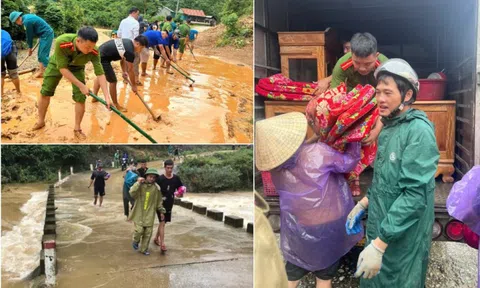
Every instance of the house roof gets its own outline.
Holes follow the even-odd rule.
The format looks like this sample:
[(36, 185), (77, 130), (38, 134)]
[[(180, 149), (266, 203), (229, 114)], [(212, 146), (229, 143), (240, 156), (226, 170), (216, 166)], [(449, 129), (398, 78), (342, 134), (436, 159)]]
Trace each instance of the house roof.
[(204, 17), (206, 16), (203, 10), (197, 10), (185, 8), (183, 8), (180, 10), (184, 13), (183, 14), (191, 16), (200, 16)]
[(164, 8), (170, 11), (171, 12), (175, 12), (173, 10), (165, 6), (161, 6)]

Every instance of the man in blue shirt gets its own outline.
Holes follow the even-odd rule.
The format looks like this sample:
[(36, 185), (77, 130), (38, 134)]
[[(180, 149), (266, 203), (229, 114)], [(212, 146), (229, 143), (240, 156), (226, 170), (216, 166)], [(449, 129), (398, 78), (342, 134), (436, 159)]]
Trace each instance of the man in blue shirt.
[[(168, 36), (167, 32), (163, 31), (162, 32), (153, 30), (149, 30), (143, 34), (148, 40), (148, 47), (153, 48), (154, 52), (154, 63), (153, 70), (155, 70), (159, 59), (161, 54), (166, 60), (168, 65), (170, 65), (170, 57), (168, 56), (164, 46), (168, 46), (169, 42)], [(145, 67), (147, 62), (143, 62), (142, 65), (142, 69)], [(148, 58), (142, 60), (148, 61)]]
[[(178, 29), (173, 32), (168, 33), (168, 45), (164, 45), (164, 47), (167, 53), (166, 53), (168, 57), (167, 59), (169, 59), (174, 62), (176, 62), (176, 56), (178, 48), (179, 48), (180, 38), (179, 30)], [(161, 67), (166, 68), (166, 72), (169, 74), (173, 74), (170, 70), (170, 63), (168, 63), (165, 67), (165, 59), (162, 59)]]
[(17, 67), (18, 69), (17, 62), (17, 49), (15, 44), (12, 40), (10, 34), (6, 31), (2, 29), (1, 32), (1, 67), (2, 65), (1, 72), (1, 94), (3, 95), (4, 84), (4, 80), (7, 70), (14, 86), (18, 93), (21, 93), (20, 88), (20, 84), (18, 76)]
[(33, 14), (29, 14), (21, 15), (24, 13), (16, 11), (11, 12), (9, 17), (11, 22), (21, 26), (24, 26), (26, 30), (26, 37), (27, 43), (29, 47), (29, 56), (31, 56), (33, 52), (33, 38), (38, 36), (40, 43), (38, 49), (39, 70), (36, 76), (38, 78), (43, 78), (43, 73), (49, 62), (49, 57), (50, 51), (54, 37), (54, 33), (52, 28), (45, 22), (45, 20)]
[(189, 44), (192, 51), (193, 52), (194, 47), (194, 43), (195, 41), (198, 37), (198, 31), (194, 29), (192, 29), (190, 30), (189, 41), (190, 39)]

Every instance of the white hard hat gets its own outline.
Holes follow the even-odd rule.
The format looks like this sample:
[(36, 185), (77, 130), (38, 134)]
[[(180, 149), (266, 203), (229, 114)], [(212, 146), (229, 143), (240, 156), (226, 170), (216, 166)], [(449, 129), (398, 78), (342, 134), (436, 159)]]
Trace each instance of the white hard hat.
[(420, 84), (419, 83), (418, 77), (416, 73), (410, 65), (405, 60), (398, 58), (392, 58), (383, 63), (378, 67), (374, 73), (375, 78), (377, 78), (379, 72), (385, 71), (403, 78), (409, 82), (410, 82), (414, 89), (416, 93), (418, 93)]

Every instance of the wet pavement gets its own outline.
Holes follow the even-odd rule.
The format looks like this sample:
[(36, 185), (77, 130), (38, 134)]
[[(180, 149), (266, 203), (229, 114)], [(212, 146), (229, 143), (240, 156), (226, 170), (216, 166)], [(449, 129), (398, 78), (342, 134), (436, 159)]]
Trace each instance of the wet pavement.
[[(172, 223), (166, 225), (166, 244), (169, 251), (161, 255), (159, 247), (154, 245), (152, 240), (150, 247), (151, 255), (146, 257), (131, 248), (133, 223), (125, 221), (122, 197), (123, 171), (106, 169), (112, 174), (106, 185), (106, 195), (103, 207), (93, 206), (93, 190), (88, 188), (90, 173), (75, 174), (60, 187), (56, 189), (57, 223), (57, 246), (58, 268), (57, 281), (58, 287), (253, 287), (253, 236), (242, 229), (234, 229), (178, 206), (173, 207)], [(7, 282), (2, 277), (2, 287), (23, 287), (27, 282)], [(27, 283), (34, 286), (40, 281), (36, 279)], [(157, 167), (157, 163), (150, 164)], [(157, 221), (154, 227), (156, 232)]]
[[(190, 73), (195, 82), (192, 87), (188, 87), (191, 82), (173, 69), (174, 74), (170, 75), (158, 64), (157, 69), (153, 71), (153, 51), (147, 67), (148, 77), (140, 77), (145, 86), (139, 88), (139, 93), (156, 115), (162, 115), (162, 120), (158, 122), (154, 121), (140, 100), (131, 90), (129, 86), (121, 82), (121, 70), (117, 62), (113, 63), (119, 81), (117, 85), (119, 103), (129, 110), (124, 114), (159, 143), (251, 143), (253, 139), (253, 71), (251, 67), (223, 61), (215, 58), (197, 55), (198, 64), (187, 50), (182, 61), (177, 64)], [(5, 93), (2, 97), (2, 142), (7, 143), (47, 143), (80, 142), (73, 136), (74, 118), (74, 103), (71, 96), (71, 83), (62, 79), (50, 104), (46, 119), (46, 127), (38, 131), (30, 131), (37, 119), (36, 101), (40, 94), (42, 80), (34, 79), (31, 73), (20, 76), (22, 95), (17, 95), (13, 90), (13, 83), (5, 81)], [(87, 136), (87, 140), (81, 143), (149, 143), (149, 141), (117, 115), (109, 111), (100, 103), (91, 103), (90, 96), (86, 105), (86, 111), (82, 124), (83, 131)], [(95, 77), (91, 64), (87, 64), (86, 78), (88, 87), (92, 89)], [(109, 39), (100, 33), (99, 44)], [(104, 97), (100, 89), (99, 96)]]

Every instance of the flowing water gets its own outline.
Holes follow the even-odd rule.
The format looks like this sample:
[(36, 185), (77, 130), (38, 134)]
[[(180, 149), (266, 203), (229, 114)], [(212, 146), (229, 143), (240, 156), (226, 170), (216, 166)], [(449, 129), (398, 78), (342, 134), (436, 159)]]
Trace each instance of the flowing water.
[[(159, 247), (150, 242), (151, 256), (144, 256), (131, 248), (132, 223), (125, 221), (122, 197), (123, 171), (106, 169), (112, 176), (106, 183), (106, 196), (102, 208), (93, 205), (93, 190), (88, 188), (90, 173), (77, 173), (56, 189), (57, 247), (57, 263), (58, 267), (57, 282), (58, 287), (249, 287), (253, 285), (252, 275), (253, 263), (253, 237), (242, 229), (234, 229), (178, 206), (173, 207), (172, 223), (167, 224), (166, 233), (166, 244), (169, 251), (161, 255)], [(2, 287), (35, 287), (39, 280), (20, 280), (8, 270), (10, 266), (4, 262), (2, 274)], [(46, 206), (38, 198), (40, 194), (34, 193), (31, 198), (25, 197), (24, 212), (38, 214), (41, 207)], [(34, 240), (33, 234), (29, 239), (20, 239), (11, 245), (9, 249), (25, 250), (29, 247), (40, 246), (40, 240)], [(13, 228), (2, 235), (2, 253), (8, 253), (3, 246), (10, 232), (16, 230), (22, 223), (12, 217), (8, 221)], [(31, 257), (18, 258), (16, 267), (24, 262), (38, 263), (36, 251), (27, 251)], [(6, 204), (18, 198), (14, 193), (2, 194), (2, 212)], [(247, 204), (246, 198), (252, 199), (245, 193), (239, 193), (235, 198)], [(43, 219), (30, 222), (30, 226), (43, 225)], [(208, 194), (212, 202), (221, 194)], [(17, 185), (16, 190), (23, 191), (23, 185)], [(31, 201), (39, 203), (36, 207), (29, 205)], [(148, 163), (153, 167), (159, 167), (159, 163)], [(247, 208), (241, 207), (239, 212)], [(154, 227), (156, 232), (157, 221)]]

